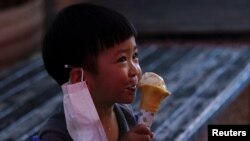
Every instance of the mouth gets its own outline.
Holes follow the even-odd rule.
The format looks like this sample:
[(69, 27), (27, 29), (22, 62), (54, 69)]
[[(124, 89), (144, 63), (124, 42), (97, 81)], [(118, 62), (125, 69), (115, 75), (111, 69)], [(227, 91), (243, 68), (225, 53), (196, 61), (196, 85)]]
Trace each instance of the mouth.
[(129, 91), (134, 93), (136, 91), (137, 87), (135, 84), (131, 84), (133, 85), (130, 85), (125, 89), (129, 90)]

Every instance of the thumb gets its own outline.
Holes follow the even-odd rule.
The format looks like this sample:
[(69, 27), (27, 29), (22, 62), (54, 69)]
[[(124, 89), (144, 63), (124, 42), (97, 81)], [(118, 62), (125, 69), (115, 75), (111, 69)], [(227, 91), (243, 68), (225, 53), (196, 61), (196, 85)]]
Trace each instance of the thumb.
[(153, 133), (151, 132), (150, 128), (143, 124), (139, 124), (137, 125), (136, 125), (134, 129), (133, 129), (135, 133), (139, 134), (148, 135), (149, 135), (151, 139), (153, 137)]

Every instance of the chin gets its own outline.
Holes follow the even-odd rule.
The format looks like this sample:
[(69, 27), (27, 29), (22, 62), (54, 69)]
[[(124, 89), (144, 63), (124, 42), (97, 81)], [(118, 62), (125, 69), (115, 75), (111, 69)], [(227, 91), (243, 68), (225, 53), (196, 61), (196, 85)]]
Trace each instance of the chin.
[(128, 98), (121, 100), (121, 103), (126, 104), (131, 104), (135, 99), (135, 97), (131, 98), (126, 97)]
[(128, 101), (124, 102), (122, 102), (120, 103), (126, 104), (130, 104), (134, 101)]
[(130, 104), (135, 100), (136, 94), (134, 93), (129, 92), (131, 93), (125, 93), (120, 97), (118, 101), (120, 101), (118, 103)]

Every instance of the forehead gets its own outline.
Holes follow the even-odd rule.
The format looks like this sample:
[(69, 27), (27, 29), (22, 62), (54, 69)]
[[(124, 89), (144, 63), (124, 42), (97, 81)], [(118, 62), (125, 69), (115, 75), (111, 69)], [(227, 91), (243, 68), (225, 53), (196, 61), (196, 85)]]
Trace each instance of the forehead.
[(121, 53), (124, 53), (128, 52), (126, 53), (132, 52), (137, 49), (136, 44), (135, 38), (133, 37), (130, 38), (120, 43), (116, 44), (112, 47), (105, 50), (100, 53), (99, 56), (114, 56)]

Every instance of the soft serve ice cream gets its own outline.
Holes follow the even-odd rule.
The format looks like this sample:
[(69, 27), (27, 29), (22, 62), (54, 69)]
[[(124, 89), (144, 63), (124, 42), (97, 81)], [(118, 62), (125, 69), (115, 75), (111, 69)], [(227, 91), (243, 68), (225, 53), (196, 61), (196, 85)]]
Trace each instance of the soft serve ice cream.
[(140, 112), (138, 121), (139, 123), (143, 123), (150, 127), (153, 121), (154, 115), (158, 110), (163, 99), (168, 96), (170, 95), (170, 93), (166, 86), (164, 81), (162, 77), (161, 77), (155, 73), (151, 72), (147, 72), (143, 74), (142, 77), (139, 82), (139, 90), (141, 91), (141, 95)]

